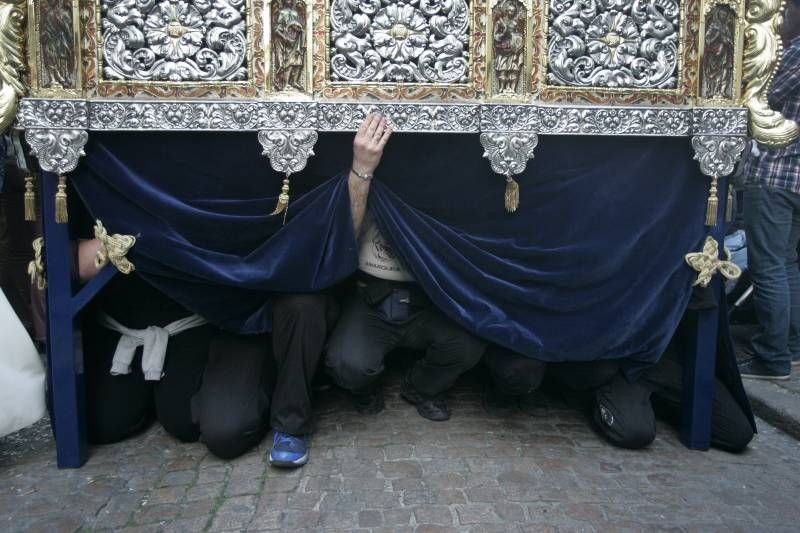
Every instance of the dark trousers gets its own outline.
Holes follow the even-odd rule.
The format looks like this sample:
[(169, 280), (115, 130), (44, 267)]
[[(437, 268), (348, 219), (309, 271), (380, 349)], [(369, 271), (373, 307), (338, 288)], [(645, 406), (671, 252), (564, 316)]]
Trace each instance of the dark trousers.
[[(599, 381), (605, 381), (595, 388), (592, 417), (597, 428), (611, 443), (624, 448), (637, 449), (648, 445), (654, 440), (656, 433), (655, 413), (678, 425), (681, 419), (682, 385), (683, 368), (672, 343), (658, 363), (644, 372), (636, 382), (630, 383), (620, 373), (611, 371), (617, 363), (613, 361), (603, 361), (595, 363), (576, 363), (579, 371), (571, 375), (565, 384), (585, 390), (587, 385), (596, 386)], [(753, 438), (753, 430), (747, 417), (722, 381), (715, 379), (714, 386), (711, 438), (712, 445), (721, 449), (735, 452), (742, 451)], [(561, 368), (553, 374), (559, 380), (564, 377), (566, 368)]]
[(87, 427), (90, 443), (101, 444), (118, 442), (144, 429), (156, 418), (169, 433), (183, 442), (203, 441), (212, 453), (226, 459), (238, 456), (257, 444), (268, 429), (269, 382), (270, 370), (265, 356), (268, 351), (268, 336), (243, 337), (222, 333), (212, 326), (202, 326), (170, 337), (162, 380), (155, 382), (145, 381), (141, 369), (141, 347), (133, 361), (130, 375), (111, 376), (109, 372), (119, 334), (98, 326), (86, 328), (84, 347), (87, 396)]
[(527, 357), (497, 345), (490, 345), (487, 349), (482, 360), (492, 384), (502, 393), (510, 395), (522, 395), (531, 393), (539, 387), (545, 374), (546, 363)]
[(346, 302), (341, 318), (331, 336), (326, 359), (326, 370), (342, 388), (353, 391), (363, 390), (373, 385), (384, 370), (384, 358), (393, 349), (403, 347), (426, 352), (424, 357), (415, 363), (409, 372), (408, 379), (417, 390), (426, 395), (432, 396), (440, 394), (450, 388), (461, 374), (479, 362), (486, 344), (454, 323), (433, 306), (429, 306), (410, 315), (407, 320), (400, 322), (388, 322), (376, 308), (366, 304), (360, 294), (354, 292)]
[(315, 294), (293, 294), (280, 297), (273, 304), (273, 350), (277, 371), (276, 380), (272, 396), (272, 404), (270, 421), (273, 429), (296, 435), (310, 433), (312, 429), (312, 414), (311, 391), (312, 381), (321, 357), (328, 329), (335, 323), (339, 308), (333, 298), (321, 293)]

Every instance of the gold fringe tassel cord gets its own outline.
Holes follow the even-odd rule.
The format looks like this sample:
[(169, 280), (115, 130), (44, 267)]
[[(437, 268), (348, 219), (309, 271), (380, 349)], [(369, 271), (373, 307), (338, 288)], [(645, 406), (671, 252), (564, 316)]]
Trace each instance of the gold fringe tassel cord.
[(725, 221), (729, 223), (733, 221), (733, 204), (734, 200), (733, 193), (733, 185), (729, 183), (728, 187), (728, 191), (726, 205), (726, 214)]
[(24, 207), (24, 219), (27, 221), (36, 221), (36, 216), (35, 194), (34, 185), (34, 179), (32, 175), (27, 175), (25, 178)]
[(28, 273), (31, 279), (31, 283), (35, 285), (40, 290), (44, 290), (47, 286), (44, 263), (43, 252), (44, 242), (42, 237), (38, 237), (31, 243), (34, 250), (34, 259), (29, 262), (28, 267)]
[(718, 202), (719, 204), (717, 183), (719, 178), (715, 175), (712, 179), (709, 191), (709, 195), (707, 201), (707, 206), (705, 222), (705, 226), (716, 226), (717, 224)]
[(284, 224), (285, 224), (290, 198), (289, 191), (290, 193), (290, 174), (287, 173), (282, 185), (281, 192), (278, 198), (278, 202), (275, 209), (270, 215), (276, 215), (284, 212)]
[(515, 181), (511, 175), (506, 176), (505, 201), (505, 208), (508, 213), (513, 213), (518, 209), (519, 203), (519, 184)]
[(68, 222), (67, 198), (66, 185), (66, 176), (61, 175), (58, 182), (57, 191), (55, 195), (55, 219), (57, 223), (64, 224)]

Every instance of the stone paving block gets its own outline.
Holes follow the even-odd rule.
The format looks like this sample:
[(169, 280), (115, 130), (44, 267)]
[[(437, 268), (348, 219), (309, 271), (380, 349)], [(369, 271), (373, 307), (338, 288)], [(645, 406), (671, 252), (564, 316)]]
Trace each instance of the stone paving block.
[(253, 496), (240, 496), (224, 500), (214, 515), (210, 531), (221, 531), (242, 529), (251, 521), (256, 509), (256, 498)]
[(406, 526), (410, 525), (414, 514), (411, 509), (388, 509), (383, 511), (384, 525), (393, 527), (398, 526)]
[(277, 530), (282, 529), (285, 512), (280, 510), (266, 512), (258, 510), (252, 520), (247, 526), (247, 530)]
[(192, 484), (195, 480), (196, 474), (195, 470), (183, 470), (181, 471), (170, 472), (164, 475), (160, 482), (159, 487), (183, 486)]
[(285, 526), (287, 530), (304, 529), (313, 529), (318, 527), (321, 519), (321, 513), (318, 511), (307, 511), (289, 510), (285, 512), (286, 518)]
[(363, 510), (358, 513), (358, 526), (362, 528), (368, 528), (375, 527), (383, 525), (383, 515), (382, 511), (376, 510)]
[(415, 506), (413, 512), (417, 524), (449, 526), (454, 525), (454, 518), (448, 506), (432, 505)]
[(471, 504), (454, 506), (458, 517), (458, 522), (463, 525), (479, 524), (496, 523), (502, 521), (495, 512), (494, 506), (487, 504)]
[(189, 502), (209, 499), (213, 499), (220, 495), (225, 486), (223, 482), (215, 482), (217, 483), (198, 484), (191, 487), (186, 490), (185, 500)]
[(144, 525), (176, 519), (180, 511), (180, 506), (177, 504), (160, 504), (152, 505), (148, 504), (142, 506), (134, 512), (133, 519), (134, 523), (138, 525)]
[(251, 477), (247, 478), (231, 478), (226, 485), (224, 493), (225, 497), (239, 496), (259, 493), (264, 482), (263, 478), (259, 477)]

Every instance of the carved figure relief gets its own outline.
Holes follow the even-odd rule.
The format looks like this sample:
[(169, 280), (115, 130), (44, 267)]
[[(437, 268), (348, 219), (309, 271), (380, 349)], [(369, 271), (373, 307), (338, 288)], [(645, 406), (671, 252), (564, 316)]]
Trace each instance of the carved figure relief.
[(466, 83), (469, 75), (469, 8), (466, 0), (333, 0), (330, 10), (330, 43), (331, 47), (330, 76), (333, 81), (392, 83), (405, 82), (430, 83)]
[(550, 0), (547, 60), (548, 64), (547, 80), (550, 85), (614, 88), (639, 88), (668, 89), (677, 88), (680, 6), (678, 0)]
[(274, 90), (279, 91), (294, 89), (301, 91), (305, 91), (306, 33), (306, 4), (301, 0), (277, 0), (272, 3), (271, 14), (272, 77)]
[(42, 0), (38, 11), (40, 32), (40, 87), (48, 89), (76, 89), (76, 68), (72, 4), (72, 0)]
[(701, 72), (701, 96), (707, 99), (720, 98), (729, 99), (733, 97), (734, 58), (735, 42), (736, 14), (728, 5), (716, 5), (706, 14), (704, 48)]
[(526, 31), (527, 9), (519, 0), (503, 0), (492, 9), (493, 30), (492, 40), (493, 60), (492, 64), (493, 74), (493, 89), (496, 94), (514, 94), (522, 92), (522, 74), (524, 70), (526, 51)]
[(101, 0), (103, 73), (106, 79), (119, 80), (189, 82), (196, 81), (247, 81), (247, 19), (246, 0)]

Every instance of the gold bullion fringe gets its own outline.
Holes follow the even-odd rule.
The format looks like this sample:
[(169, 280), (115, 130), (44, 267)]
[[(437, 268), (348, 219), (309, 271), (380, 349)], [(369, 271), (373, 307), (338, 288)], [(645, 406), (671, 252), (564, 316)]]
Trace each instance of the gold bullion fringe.
[(733, 199), (734, 201), (733, 192), (733, 184), (728, 184), (728, 190), (726, 206), (726, 210), (725, 221), (728, 223), (732, 222), (733, 218)]
[(24, 207), (24, 219), (27, 221), (36, 221), (36, 198), (34, 186), (34, 177), (30, 174), (25, 177)]
[(705, 222), (705, 226), (716, 226), (717, 222), (718, 202), (719, 204), (717, 183), (719, 178), (715, 175), (712, 179), (709, 191), (709, 195), (707, 200), (707, 204)]
[(284, 218), (283, 222), (285, 223), (288, 212), (288, 208), (290, 200), (290, 174), (287, 173), (282, 185), (281, 192), (278, 198), (278, 202), (274, 210), (270, 215), (276, 215), (284, 212)]
[(511, 175), (506, 175), (506, 185), (504, 198), (505, 202), (505, 208), (508, 213), (513, 213), (519, 208), (519, 185), (517, 181), (515, 181)]
[(68, 222), (67, 197), (66, 186), (66, 177), (60, 174), (57, 189), (58, 189), (55, 195), (55, 219), (57, 223), (64, 224)]

